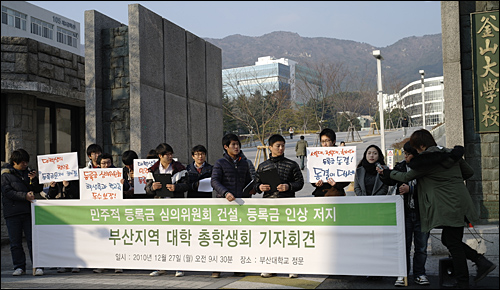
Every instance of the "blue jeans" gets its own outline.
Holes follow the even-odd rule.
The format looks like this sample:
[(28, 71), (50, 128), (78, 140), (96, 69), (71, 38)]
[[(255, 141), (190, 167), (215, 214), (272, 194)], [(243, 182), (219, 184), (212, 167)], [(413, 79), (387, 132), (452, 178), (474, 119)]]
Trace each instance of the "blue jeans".
[(29, 214), (24, 214), (6, 218), (5, 217), (10, 243), (10, 247), (13, 264), (15, 269), (20, 268), (26, 271), (26, 258), (22, 242), (23, 242), (23, 231), (25, 235), (31, 261), (32, 261), (32, 238), (31, 215)]
[(410, 255), (412, 240), (414, 244), (413, 269), (413, 274), (415, 278), (421, 275), (426, 275), (425, 266), (426, 261), (427, 257), (427, 252), (428, 240), (430, 233), (428, 232), (424, 234), (421, 230), (421, 221), (417, 216), (417, 212), (408, 210), (405, 214), (405, 226), (406, 248), (407, 274), (409, 275), (411, 265), (410, 260)]

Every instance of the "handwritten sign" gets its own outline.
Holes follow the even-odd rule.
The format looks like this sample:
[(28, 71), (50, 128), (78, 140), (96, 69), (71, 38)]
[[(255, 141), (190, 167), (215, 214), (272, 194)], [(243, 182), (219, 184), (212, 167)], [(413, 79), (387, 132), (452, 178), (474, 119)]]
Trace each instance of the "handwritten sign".
[(39, 184), (48, 183), (52, 181), (60, 182), (64, 180), (68, 181), (73, 180), (79, 180), (78, 171), (78, 161), (77, 152), (72, 152), (70, 153), (53, 154), (45, 155), (37, 155), (38, 170)]
[(123, 187), (121, 180), (123, 177), (123, 168), (103, 168), (89, 169), (85, 168), (80, 170), (80, 200), (123, 200)]
[(332, 178), (337, 182), (346, 181), (354, 181), (356, 165), (356, 146), (345, 146), (341, 147), (306, 147), (307, 159), (308, 181), (311, 183), (315, 183), (320, 180), (327, 181), (327, 179)]
[(148, 168), (149, 168), (155, 163), (159, 160), (157, 159), (135, 159), (133, 160), (134, 164), (134, 194), (145, 194), (146, 177), (148, 172)]

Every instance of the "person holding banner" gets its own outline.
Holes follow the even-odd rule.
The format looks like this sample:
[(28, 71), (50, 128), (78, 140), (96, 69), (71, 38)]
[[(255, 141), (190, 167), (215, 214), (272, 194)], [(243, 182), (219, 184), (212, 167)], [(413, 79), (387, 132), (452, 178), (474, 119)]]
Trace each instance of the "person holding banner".
[(200, 180), (205, 179), (209, 180), (211, 178), (213, 166), (206, 162), (207, 149), (202, 145), (196, 145), (191, 149), (192, 157), (194, 161), (186, 166), (186, 169), (188, 173), (188, 182), (189, 190), (188, 188), (187, 198), (212, 198), (212, 191), (207, 192), (199, 191)]
[(48, 197), (51, 199), (78, 199), (80, 198), (79, 191), (79, 181), (77, 180), (73, 180), (69, 181), (63, 180), (62, 182), (58, 182), (52, 181), (50, 184), (48, 192)]
[(497, 267), (497, 266), (462, 241), (465, 225), (475, 223), (480, 219), (470, 194), (463, 180), (473, 177), (474, 172), (472, 168), (462, 157), (464, 153), (464, 146), (456, 146), (452, 149), (445, 148), (437, 145), (431, 133), (423, 128), (414, 132), (410, 137), (410, 144), (419, 154), (412, 159), (409, 165), (411, 170), (407, 172), (400, 172), (386, 168), (377, 168), (378, 173), (400, 182), (408, 182), (413, 179), (417, 179), (422, 232), (429, 232), (434, 228), (442, 228), (441, 242), (448, 248), (452, 258), (453, 268), (457, 282), (456, 287), (465, 289), (469, 288), (469, 273), (467, 260), (473, 261), (477, 267), (477, 272), (473, 282), (477, 283)]
[[(14, 269), (13, 276), (19, 276), (26, 273), (26, 257), (23, 246), (23, 232), (25, 237), (28, 248), (31, 261), (33, 261), (32, 248), (32, 228), (31, 203), (35, 198), (35, 193), (40, 193), (43, 189), (43, 185), (39, 183), (36, 170), (29, 169), (28, 164), (30, 158), (29, 154), (23, 149), (19, 149), (12, 152), (10, 158), (10, 163), (3, 164), (1, 172), (1, 186), (3, 209), (3, 213), (6, 223), (10, 244), (10, 248)], [(33, 274), (41, 277), (44, 273), (42, 268), (37, 268)]]
[[(430, 233), (421, 231), (421, 223), (419, 209), (417, 183), (416, 179), (405, 182), (398, 182), (389, 178), (381, 176), (382, 181), (389, 186), (396, 186), (396, 194), (402, 195), (404, 200), (405, 228), (406, 253), (407, 271), (408, 278), (411, 267), (411, 261), (410, 256), (412, 241), (414, 244), (413, 269), (414, 280), (416, 284), (423, 285), (429, 285), (430, 283), (426, 274), (425, 264), (427, 259), (427, 252), (428, 240)], [(408, 165), (411, 161), (418, 153), (410, 144), (410, 142), (406, 142), (403, 147), (405, 159), (395, 165), (394, 170), (401, 172), (407, 172), (411, 170)], [(404, 277), (398, 277), (394, 286), (405, 286)]]
[[(241, 143), (237, 135), (230, 133), (223, 136), (222, 143), (224, 150), (223, 158), (218, 159), (213, 166), (211, 181), (211, 185), (215, 193), (217, 198), (226, 198), (229, 202), (233, 202), (238, 198), (251, 198), (255, 191), (252, 191), (248, 194), (244, 194), (243, 190), (252, 180), (247, 159), (241, 152)], [(212, 278), (220, 278), (220, 272), (212, 272)], [(244, 277), (246, 273), (240, 272), (235, 272), (234, 275), (238, 277)]]
[(122, 161), (124, 165), (123, 170), (123, 198), (125, 199), (134, 198), (134, 159), (139, 159), (139, 158), (136, 152), (132, 150), (126, 150), (122, 155)]
[[(108, 153), (102, 153), (104, 154), (100, 154), (97, 159), (97, 163), (99, 164), (100, 168), (116, 168), (116, 166), (114, 166), (113, 161), (112, 155)], [(94, 273), (101, 273), (105, 272), (105, 269), (103, 268), (98, 268), (93, 270)], [(123, 273), (123, 269), (115, 269), (115, 273)], [(122, 180), (122, 185), (123, 183), (123, 178)]]
[(372, 145), (368, 146), (363, 155), (363, 157), (356, 168), (354, 185), (355, 195), (358, 196), (364, 196), (387, 195), (388, 191), (388, 185), (384, 184), (378, 176), (377, 174), (376, 165), (378, 163), (385, 165), (384, 156), (380, 148), (376, 145)]
[(101, 155), (103, 151), (100, 145), (96, 144), (92, 144), (87, 147), (87, 155), (89, 159), (89, 161), (86, 167), (87, 168), (99, 168), (100, 166), (97, 160), (97, 158)]
[[(336, 182), (333, 178), (329, 178), (325, 183), (323, 180), (319, 180), (311, 185), (315, 188), (312, 194), (316, 197), (329, 196), (345, 196), (346, 194), (344, 188), (350, 184), (350, 182)], [(329, 128), (325, 128), (319, 134), (321, 146), (324, 147), (338, 147), (334, 144), (336, 143), (336, 135), (335, 131)]]
[[(269, 159), (260, 164), (257, 170), (255, 184), (255, 188), (256, 192), (261, 193), (263, 192), (263, 198), (288, 198), (295, 197), (295, 192), (300, 191), (304, 185), (304, 181), (302, 173), (298, 163), (285, 157), (284, 155), (285, 147), (285, 140), (281, 134), (275, 134), (270, 137), (268, 141), (270, 153)], [(272, 188), (271, 184), (263, 182), (266, 172), (273, 169), (277, 170), (279, 178), (278, 184), (276, 188)], [(274, 273), (261, 273), (261, 277), (267, 278), (277, 275)], [(289, 278), (297, 278), (299, 274), (289, 274)]]
[[(187, 183), (187, 171), (183, 164), (177, 161), (173, 160), (173, 149), (168, 143), (161, 143), (156, 148), (156, 153), (159, 159), (159, 160), (148, 169), (148, 174), (146, 178), (146, 184), (145, 188), (146, 192), (146, 196), (157, 198), (185, 198), (184, 194), (188, 187)], [(171, 174), (171, 183), (164, 186), (168, 189), (168, 196), (162, 197), (156, 193), (160, 192), (163, 186), (161, 182), (155, 180), (155, 174)], [(158, 276), (166, 274), (166, 270), (156, 270), (150, 273), (150, 276)], [(176, 271), (175, 277), (180, 277), (184, 276), (184, 271)]]

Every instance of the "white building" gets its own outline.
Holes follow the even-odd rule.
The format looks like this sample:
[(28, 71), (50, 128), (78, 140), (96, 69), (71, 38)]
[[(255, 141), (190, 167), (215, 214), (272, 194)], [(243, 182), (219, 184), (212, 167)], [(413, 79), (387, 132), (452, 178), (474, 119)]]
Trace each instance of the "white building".
[(290, 99), (301, 104), (304, 100), (299, 95), (297, 87), (306, 80), (310, 84), (314, 84), (318, 91), (321, 92), (321, 85), (318, 76), (308, 68), (300, 65), (295, 61), (284, 58), (277, 59), (271, 56), (259, 57), (255, 65), (228, 69), (223, 70), (222, 74), (223, 78), (223, 92), (229, 96), (234, 97), (240, 94), (250, 94), (259, 91), (264, 94), (267, 91), (271, 91), (281, 90), (285, 91), (290, 95)]
[[(384, 95), (384, 109), (389, 112), (397, 108), (404, 109), (409, 115), (412, 126), (422, 126), (422, 85), (420, 79), (409, 84), (400, 90), (398, 94)], [(425, 110), (426, 126), (432, 126), (445, 122), (444, 109), (444, 87), (443, 76), (438, 77), (428, 78), (424, 79)]]
[(1, 1), (2, 12), (1, 21), (1, 36), (23, 37), (32, 39), (70, 52), (84, 57), (84, 47), (81, 43), (80, 23), (60, 15), (24, 1)]

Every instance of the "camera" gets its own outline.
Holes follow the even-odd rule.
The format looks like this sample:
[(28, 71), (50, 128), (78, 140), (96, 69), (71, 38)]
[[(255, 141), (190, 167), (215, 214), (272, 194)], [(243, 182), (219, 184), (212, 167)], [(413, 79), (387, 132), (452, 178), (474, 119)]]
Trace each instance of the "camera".
[(375, 164), (378, 169), (383, 170), (385, 169), (383, 165), (380, 163), (378, 162)]

